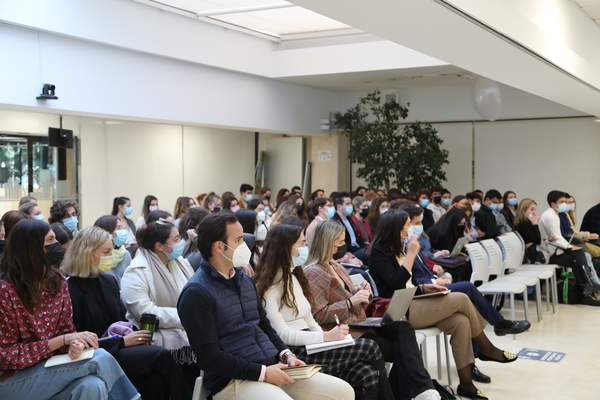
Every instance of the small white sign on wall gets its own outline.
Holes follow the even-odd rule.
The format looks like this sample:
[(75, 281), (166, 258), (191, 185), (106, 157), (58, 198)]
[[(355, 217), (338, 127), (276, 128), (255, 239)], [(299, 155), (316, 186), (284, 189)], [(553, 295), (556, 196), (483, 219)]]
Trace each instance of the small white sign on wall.
[(318, 160), (321, 161), (331, 161), (331, 151), (325, 150), (321, 151), (318, 151)]

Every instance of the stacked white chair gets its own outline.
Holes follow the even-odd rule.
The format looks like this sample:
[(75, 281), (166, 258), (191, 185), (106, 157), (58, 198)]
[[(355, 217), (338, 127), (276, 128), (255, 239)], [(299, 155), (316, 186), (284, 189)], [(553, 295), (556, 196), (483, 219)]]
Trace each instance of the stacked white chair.
[(497, 242), (492, 239), (488, 239), (480, 242), (485, 249), (488, 255), (490, 270), (490, 276), (496, 277), (490, 282), (518, 282), (523, 283), (528, 286), (535, 286), (536, 294), (537, 318), (539, 323), (542, 319), (541, 310), (541, 291), (540, 282), (535, 273), (529, 273), (524, 275), (518, 274), (504, 275), (504, 265), (501, 250)]
[[(465, 246), (469, 255), (473, 271), (471, 278), (471, 282), (476, 285), (479, 291), (483, 294), (487, 294), (496, 296), (508, 294), (510, 299), (511, 319), (515, 321), (515, 311), (514, 298), (515, 294), (523, 293), (524, 299), (524, 306), (525, 320), (528, 316), (527, 287), (524, 283), (516, 282), (499, 282), (489, 281), (489, 263), (488, 256), (483, 246), (478, 243), (472, 243)], [(512, 337), (516, 340), (516, 334)]]
[(550, 310), (550, 298), (552, 298), (552, 305), (553, 313), (556, 312), (556, 299), (555, 294), (556, 286), (554, 282), (556, 278), (554, 266), (535, 265), (531, 265), (532, 269), (522, 264), (524, 250), (516, 233), (512, 232), (498, 238), (499, 244), (502, 249), (504, 257), (504, 270), (514, 270), (507, 276), (535, 275), (540, 281), (545, 279), (546, 285), (546, 298), (547, 310)]

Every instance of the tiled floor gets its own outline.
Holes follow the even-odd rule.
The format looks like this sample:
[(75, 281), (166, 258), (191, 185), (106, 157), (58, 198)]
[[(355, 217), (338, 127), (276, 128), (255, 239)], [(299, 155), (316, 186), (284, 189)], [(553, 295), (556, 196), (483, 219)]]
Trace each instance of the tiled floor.
[[(531, 329), (527, 332), (517, 335), (515, 341), (512, 336), (495, 336), (492, 326), (486, 326), (485, 333), (495, 345), (504, 350), (515, 352), (521, 347), (562, 352), (566, 353), (565, 358), (556, 363), (520, 359), (510, 364), (502, 364), (477, 360), (477, 367), (492, 378), (492, 384), (475, 383), (477, 387), (491, 400), (518, 399), (542, 399), (546, 400), (571, 399), (600, 399), (600, 307), (577, 305), (559, 305), (556, 314), (546, 310), (545, 302), (543, 306), (543, 319), (539, 324), (535, 315), (535, 301), (529, 301)], [(428, 353), (429, 367), (432, 377), (437, 378), (435, 338), (428, 338)], [(458, 377), (451, 358), (453, 390), (458, 384)], [(517, 301), (515, 307), (517, 311), (516, 319), (523, 319), (522, 303)], [(445, 360), (442, 356), (443, 372), (442, 383), (447, 384)], [(506, 318), (510, 318), (510, 311), (504, 308), (501, 312)]]

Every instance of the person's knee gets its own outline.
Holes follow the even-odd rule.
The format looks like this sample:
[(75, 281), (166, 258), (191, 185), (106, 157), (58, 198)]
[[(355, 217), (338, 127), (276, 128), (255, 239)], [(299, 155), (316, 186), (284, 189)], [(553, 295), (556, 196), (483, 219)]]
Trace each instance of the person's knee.
[(339, 379), (338, 378), (338, 383), (336, 389), (336, 399), (353, 400), (355, 397), (355, 392), (352, 386), (347, 382), (343, 380)]
[(90, 375), (78, 379), (77, 385), (73, 388), (70, 394), (70, 399), (77, 400), (82, 400), (95, 399), (101, 400), (108, 399), (108, 392), (106, 384), (103, 380), (96, 376)]

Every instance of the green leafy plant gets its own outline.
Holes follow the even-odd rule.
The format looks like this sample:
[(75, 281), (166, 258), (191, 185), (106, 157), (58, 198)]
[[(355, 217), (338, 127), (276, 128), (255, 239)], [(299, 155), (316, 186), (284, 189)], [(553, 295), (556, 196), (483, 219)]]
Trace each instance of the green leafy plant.
[(402, 191), (413, 190), (441, 185), (446, 179), (446, 175), (442, 168), (444, 164), (448, 164), (448, 151), (441, 148), (443, 141), (431, 124), (418, 122), (405, 125), (400, 122), (408, 117), (408, 103), (406, 108), (393, 100), (382, 103), (380, 90), (375, 90), (359, 100), (359, 104), (343, 113), (334, 113), (336, 126), (348, 136), (350, 143), (349, 160), (359, 165), (357, 176), (366, 180), (370, 188), (374, 189), (384, 187), (388, 193), (392, 184)]

